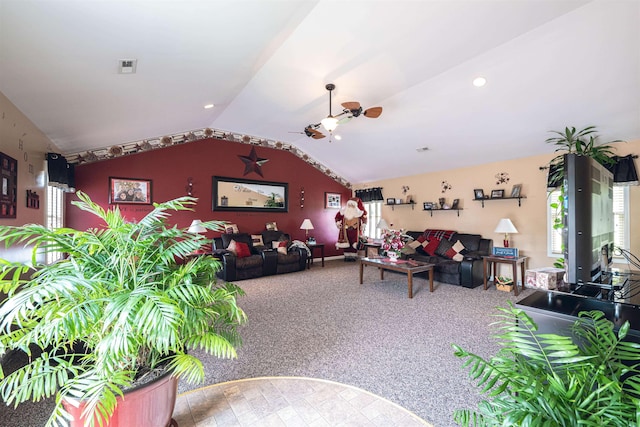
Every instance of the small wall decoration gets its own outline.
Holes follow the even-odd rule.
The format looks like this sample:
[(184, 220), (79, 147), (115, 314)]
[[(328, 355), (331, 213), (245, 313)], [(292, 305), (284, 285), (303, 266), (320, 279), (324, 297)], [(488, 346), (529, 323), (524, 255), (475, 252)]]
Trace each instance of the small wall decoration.
[(485, 198), (483, 189), (474, 189), (474, 199), (478, 200), (483, 199)]
[(406, 194), (410, 188), (409, 186), (402, 186), (402, 190), (403, 194), (407, 195)]
[(451, 209), (458, 209), (459, 205), (459, 199), (454, 199), (452, 203)]
[(193, 179), (192, 177), (188, 177), (187, 180), (187, 184), (185, 188), (187, 196), (193, 196)]
[(386, 203), (388, 205), (395, 205), (396, 203), (396, 199), (394, 198), (387, 198)]
[(0, 152), (0, 177), (1, 181), (0, 194), (0, 218), (16, 218), (17, 190), (17, 161), (11, 157)]
[(510, 178), (509, 179), (508, 173), (502, 172), (495, 175), (497, 185), (502, 184), (509, 182)]
[(254, 172), (263, 177), (263, 173), (261, 167), (269, 160), (265, 158), (259, 158), (256, 152), (255, 147), (252, 147), (249, 156), (238, 156), (242, 161), (245, 165), (244, 175)]
[(109, 203), (114, 204), (152, 204), (152, 180), (129, 178), (123, 178), (109, 177)]
[(510, 197), (515, 198), (516, 198), (520, 197), (521, 191), (521, 184), (517, 184), (515, 185), (514, 185), (511, 191)]
[(504, 196), (504, 190), (502, 189), (495, 189), (497, 190), (492, 190), (491, 194), (491, 198), (503, 198)]
[(35, 192), (30, 190), (26, 190), (26, 207), (29, 208), (35, 209), (39, 209), (39, 195)]
[(341, 194), (337, 193), (333, 193), (325, 192), (325, 208), (338, 209), (341, 207)]
[(440, 192), (444, 193), (448, 190), (452, 189), (452, 186), (446, 181), (442, 181), (441, 185), (442, 189), (442, 191)]

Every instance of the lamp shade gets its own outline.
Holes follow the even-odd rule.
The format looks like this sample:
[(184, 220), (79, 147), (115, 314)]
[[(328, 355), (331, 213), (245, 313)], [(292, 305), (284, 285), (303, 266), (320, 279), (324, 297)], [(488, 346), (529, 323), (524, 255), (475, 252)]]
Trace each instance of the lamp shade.
[(198, 219), (194, 219), (188, 229), (188, 232), (193, 233), (202, 233), (207, 231), (207, 229), (206, 228), (202, 226), (202, 221)]
[(307, 230), (315, 229), (310, 219), (306, 218), (305, 220), (304, 218), (302, 225), (301, 223), (300, 229)]
[(387, 222), (386, 222), (382, 217), (376, 226), (377, 229), (383, 229), (381, 230), (389, 229), (389, 226)]
[(336, 129), (338, 125), (338, 120), (334, 117), (330, 116), (321, 120), (321, 123), (325, 129), (329, 132), (331, 132)]
[(509, 218), (501, 218), (495, 230), (493, 230), (497, 233), (506, 233), (504, 234), (518, 233), (517, 229), (515, 227)]

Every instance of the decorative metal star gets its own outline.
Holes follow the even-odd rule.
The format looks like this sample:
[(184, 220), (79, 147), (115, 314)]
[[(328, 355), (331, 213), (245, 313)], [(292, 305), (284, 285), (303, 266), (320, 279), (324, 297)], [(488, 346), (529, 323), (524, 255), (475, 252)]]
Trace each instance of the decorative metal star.
[(256, 153), (255, 147), (252, 147), (250, 154), (246, 156), (239, 155), (239, 156), (245, 165), (244, 175), (254, 172), (258, 174), (263, 177), (261, 166), (265, 164), (269, 160), (264, 158), (259, 158)]

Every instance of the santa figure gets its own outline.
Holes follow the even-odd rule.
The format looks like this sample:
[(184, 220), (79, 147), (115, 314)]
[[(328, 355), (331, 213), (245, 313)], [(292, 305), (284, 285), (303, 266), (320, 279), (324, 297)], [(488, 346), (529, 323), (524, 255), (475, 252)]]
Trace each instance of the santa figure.
[(362, 234), (362, 227), (367, 221), (367, 213), (360, 198), (355, 197), (348, 200), (345, 207), (341, 211), (336, 214), (335, 219), (336, 225), (339, 230), (338, 240), (336, 244), (336, 249), (344, 249), (345, 259), (349, 258), (354, 259), (357, 257), (359, 238)]

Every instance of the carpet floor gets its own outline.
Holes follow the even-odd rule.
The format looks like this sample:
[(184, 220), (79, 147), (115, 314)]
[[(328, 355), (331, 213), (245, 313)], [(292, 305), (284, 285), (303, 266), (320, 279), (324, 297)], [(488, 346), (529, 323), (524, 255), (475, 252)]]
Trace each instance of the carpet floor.
[[(437, 427), (455, 426), (451, 415), (455, 409), (474, 407), (481, 397), (461, 366), (462, 362), (454, 356), (451, 344), (455, 343), (482, 356), (494, 355), (498, 348), (491, 336), (495, 331), (490, 327), (497, 308), (527, 296), (532, 290), (526, 290), (518, 296), (491, 288), (485, 292), (482, 286), (472, 289), (435, 282), (435, 291), (430, 294), (427, 278), (414, 277), (414, 299), (407, 298), (407, 278), (404, 274), (385, 272), (385, 280), (380, 280), (378, 269), (365, 266), (363, 285), (359, 285), (358, 264), (335, 260), (326, 262), (323, 269), (317, 262), (310, 270), (237, 282), (247, 294), (238, 301), (250, 320), (241, 329), (244, 344), (238, 351), (238, 359), (223, 360), (193, 352), (202, 357), (206, 372), (205, 384), (191, 385), (181, 381), (178, 391), (182, 393), (204, 386), (241, 379), (264, 377), (301, 377), (323, 379), (357, 387), (382, 397), (412, 412)], [(36, 427), (43, 424), (49, 414), (45, 403), (28, 404), (14, 411), (4, 406), (0, 407), (0, 425)]]

